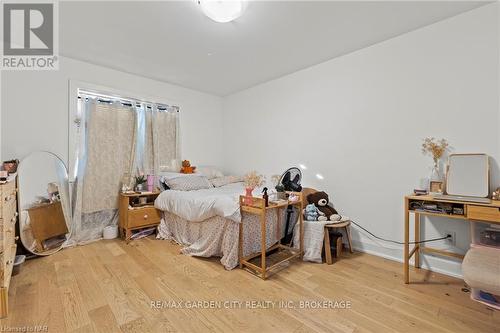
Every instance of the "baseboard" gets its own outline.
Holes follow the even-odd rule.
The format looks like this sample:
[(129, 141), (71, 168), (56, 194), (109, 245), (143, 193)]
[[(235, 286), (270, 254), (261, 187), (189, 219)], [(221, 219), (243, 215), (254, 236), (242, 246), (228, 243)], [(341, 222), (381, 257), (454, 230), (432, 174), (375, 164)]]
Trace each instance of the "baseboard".
[[(435, 272), (462, 279), (461, 262), (454, 259), (442, 258), (434, 255), (426, 254), (421, 254), (421, 268), (423, 268)], [(394, 246), (387, 247), (379, 245), (369, 240), (363, 241), (353, 239), (352, 242), (354, 250), (382, 257), (391, 260), (403, 263), (403, 250), (402, 246), (398, 247)], [(411, 261), (413, 264), (413, 257)], [(403, 267), (401, 267), (402, 271)]]

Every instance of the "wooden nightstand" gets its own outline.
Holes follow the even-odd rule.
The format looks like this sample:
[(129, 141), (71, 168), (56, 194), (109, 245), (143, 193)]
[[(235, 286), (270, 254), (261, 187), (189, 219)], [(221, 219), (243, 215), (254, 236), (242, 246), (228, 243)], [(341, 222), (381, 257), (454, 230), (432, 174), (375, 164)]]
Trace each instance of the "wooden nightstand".
[[(160, 211), (154, 207), (154, 202), (160, 193), (161, 192), (148, 192), (144, 193), (120, 193), (119, 202), (119, 223), (120, 235), (128, 241), (132, 235), (132, 230), (135, 230), (158, 225), (160, 222), (161, 216)], [(146, 203), (140, 203), (141, 198), (146, 198)]]

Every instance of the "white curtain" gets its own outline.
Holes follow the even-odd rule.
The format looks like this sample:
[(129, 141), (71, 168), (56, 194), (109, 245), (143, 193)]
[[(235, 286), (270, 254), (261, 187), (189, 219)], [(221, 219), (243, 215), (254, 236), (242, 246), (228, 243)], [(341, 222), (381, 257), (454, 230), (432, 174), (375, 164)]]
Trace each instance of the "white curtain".
[(179, 147), (179, 120), (177, 108), (172, 107), (168, 107), (162, 111), (157, 108), (152, 108), (150, 115), (150, 127), (151, 129), (149, 137), (151, 141), (149, 146), (150, 148), (149, 156), (151, 156), (150, 162), (152, 163), (154, 175), (158, 175), (160, 171), (179, 171), (177, 170), (172, 170), (172, 166), (176, 164), (174, 162), (180, 160)]
[(70, 240), (70, 244), (83, 243), (101, 238), (103, 228), (109, 225), (118, 225), (118, 198), (122, 180), (125, 173), (133, 176), (140, 172), (157, 175), (160, 161), (170, 161), (178, 157), (177, 151), (178, 143), (177, 137), (178, 127), (177, 113), (170, 110), (160, 110), (155, 106), (149, 108), (143, 103), (124, 104), (118, 100), (114, 101), (103, 101), (96, 98), (85, 97), (80, 100), (80, 120), (79, 145), (77, 153), (77, 172), (74, 188), (74, 213)]
[(137, 124), (137, 132), (141, 134), (138, 136), (137, 141), (134, 164), (134, 172), (142, 171), (146, 174), (158, 175), (159, 171), (163, 171), (170, 170), (172, 163), (180, 158), (178, 149), (179, 145), (179, 135), (178, 130), (179, 126), (178, 115), (178, 111), (176, 107), (160, 106), (155, 105), (147, 107), (144, 103), (136, 106)]

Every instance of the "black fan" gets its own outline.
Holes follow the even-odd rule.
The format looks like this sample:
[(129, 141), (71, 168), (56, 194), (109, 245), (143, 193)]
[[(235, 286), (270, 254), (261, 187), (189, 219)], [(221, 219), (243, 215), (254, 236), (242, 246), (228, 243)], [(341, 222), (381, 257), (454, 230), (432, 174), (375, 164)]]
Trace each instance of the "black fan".
[[(285, 171), (282, 175), (275, 189), (280, 192), (288, 191), (301, 192), (302, 190), (301, 182), (302, 174), (299, 168), (293, 167)], [(280, 241), (284, 244), (288, 244), (291, 242), (293, 235), (293, 228), (296, 223), (298, 218), (298, 214), (302, 214), (294, 206), (288, 205), (286, 212), (286, 225), (285, 225), (283, 238)]]
[(287, 191), (302, 192), (302, 186), (300, 185), (302, 174), (299, 168), (293, 167), (285, 171), (282, 175), (276, 187), (277, 191)]

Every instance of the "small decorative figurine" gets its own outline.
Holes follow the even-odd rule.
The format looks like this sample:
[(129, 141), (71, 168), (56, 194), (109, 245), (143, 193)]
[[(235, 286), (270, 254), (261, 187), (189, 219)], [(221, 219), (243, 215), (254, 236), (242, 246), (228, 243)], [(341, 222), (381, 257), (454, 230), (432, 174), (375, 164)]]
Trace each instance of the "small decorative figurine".
[(500, 187), (496, 189), (492, 194), (492, 200), (500, 200)]

